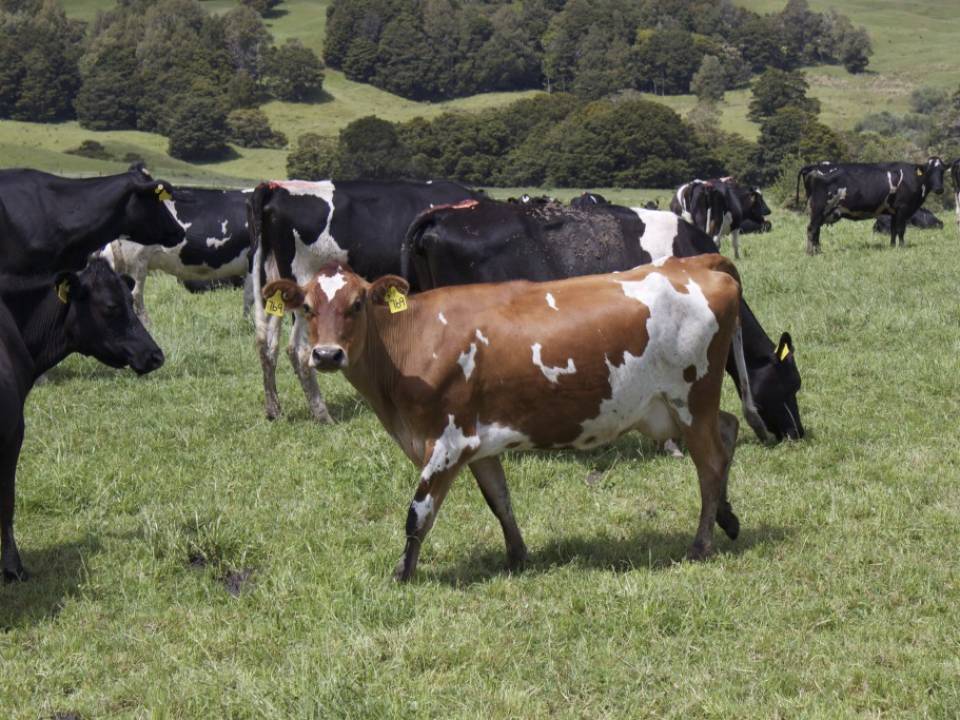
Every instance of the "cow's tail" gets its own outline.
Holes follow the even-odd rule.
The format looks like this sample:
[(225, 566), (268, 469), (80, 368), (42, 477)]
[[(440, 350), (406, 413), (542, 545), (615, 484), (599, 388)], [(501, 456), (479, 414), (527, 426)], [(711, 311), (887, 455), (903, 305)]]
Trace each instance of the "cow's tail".
[(800, 203), (799, 198), (799, 193), (801, 181), (804, 179), (805, 175), (808, 170), (808, 165), (800, 168), (798, 172), (796, 184), (795, 199), (795, 205), (799, 207)]
[(431, 225), (438, 211), (454, 208), (468, 208), (476, 205), (476, 201), (464, 201), (460, 203), (438, 205), (421, 211), (411, 223), (404, 237), (401, 247), (401, 275), (409, 282), (421, 290), (431, 289), (434, 285), (432, 277), (420, 277), (413, 265), (413, 257), (424, 252), (423, 241), (426, 232)]
[(269, 183), (261, 183), (256, 187), (246, 203), (248, 227), (249, 228), (251, 265), (250, 269), (253, 291), (254, 320), (259, 332), (265, 323), (264, 299), (262, 295), (262, 289), (265, 277), (265, 270), (264, 266), (266, 254), (269, 249), (264, 247), (263, 236), (263, 223), (264, 207), (269, 200), (273, 189)]

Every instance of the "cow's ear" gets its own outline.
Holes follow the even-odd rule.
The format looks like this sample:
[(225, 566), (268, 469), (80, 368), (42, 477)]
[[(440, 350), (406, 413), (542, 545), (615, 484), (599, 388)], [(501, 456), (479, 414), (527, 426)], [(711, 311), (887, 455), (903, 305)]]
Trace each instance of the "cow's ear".
[[(295, 282), (288, 279), (282, 279), (270, 283), (261, 291), (265, 301), (278, 300), (282, 301), (284, 308), (288, 311), (292, 311), (301, 307), (304, 303), (306, 295), (305, 290)], [(279, 293), (280, 298), (274, 298)]]
[(780, 362), (784, 362), (793, 354), (794, 350), (792, 339), (789, 333), (783, 332), (776, 350), (776, 356)]
[(54, 285), (58, 299), (64, 304), (69, 304), (71, 300), (83, 300), (87, 295), (87, 290), (80, 281), (78, 276), (72, 272), (62, 272), (55, 277)]
[(370, 295), (371, 300), (374, 304), (381, 305), (387, 304), (387, 294), (391, 288), (395, 288), (400, 295), (406, 296), (410, 291), (409, 283), (401, 277), (394, 275), (388, 275), (380, 278), (373, 282), (370, 289)]
[(139, 195), (145, 197), (153, 196), (159, 201), (165, 201), (172, 200), (172, 187), (166, 181), (149, 181), (145, 182), (136, 183), (134, 190)]

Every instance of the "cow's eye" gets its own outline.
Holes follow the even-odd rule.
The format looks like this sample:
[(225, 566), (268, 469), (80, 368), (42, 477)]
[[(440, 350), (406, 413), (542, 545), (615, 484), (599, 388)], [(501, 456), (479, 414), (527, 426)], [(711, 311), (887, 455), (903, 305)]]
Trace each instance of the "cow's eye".
[(313, 310), (309, 305), (305, 304), (303, 306), (303, 311), (306, 316), (312, 316), (313, 314)]
[(363, 298), (358, 296), (353, 302), (350, 308), (350, 313), (354, 314), (360, 311), (363, 303)]

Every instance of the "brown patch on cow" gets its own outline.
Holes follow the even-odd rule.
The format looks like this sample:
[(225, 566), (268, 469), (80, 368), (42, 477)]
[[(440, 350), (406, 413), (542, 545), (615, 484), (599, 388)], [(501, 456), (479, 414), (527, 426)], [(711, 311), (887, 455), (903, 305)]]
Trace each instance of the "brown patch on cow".
[(694, 383), (697, 379), (697, 369), (695, 365), (690, 365), (683, 370), (683, 377), (684, 381), (688, 383)]
[(221, 579), (226, 590), (232, 597), (237, 597), (252, 583), (254, 572), (252, 568), (245, 568), (238, 570), (230, 570), (225, 573)]

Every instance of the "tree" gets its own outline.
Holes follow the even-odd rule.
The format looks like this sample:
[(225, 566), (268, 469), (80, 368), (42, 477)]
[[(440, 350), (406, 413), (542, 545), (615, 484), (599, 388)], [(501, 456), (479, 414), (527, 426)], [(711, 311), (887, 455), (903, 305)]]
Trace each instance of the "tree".
[(258, 79), (262, 71), (265, 57), (272, 43), (272, 39), (257, 11), (247, 6), (238, 6), (223, 16), (223, 26), (225, 45), (233, 69), (237, 72), (241, 72), (254, 79)]
[(788, 106), (780, 109), (763, 123), (758, 142), (763, 170), (767, 179), (772, 179), (777, 176), (781, 164), (788, 157), (797, 157), (807, 162), (817, 162), (823, 160), (839, 161), (844, 159), (846, 152), (842, 138), (835, 132), (817, 120), (815, 116), (795, 106)]
[(228, 134), (225, 109), (219, 98), (212, 95), (192, 93), (184, 93), (174, 99), (170, 120), (168, 152), (171, 156), (188, 161), (205, 161), (218, 159), (226, 155), (228, 151), (226, 141)]
[(267, 75), (268, 85), (273, 95), (279, 99), (292, 102), (304, 102), (316, 97), (321, 92), (324, 76), (322, 63), (314, 52), (295, 39), (288, 39), (285, 43), (271, 53), (267, 65)]
[(352, 122), (340, 131), (337, 154), (339, 159), (339, 171), (344, 178), (395, 178), (400, 176), (407, 160), (407, 152), (401, 143), (395, 126), (391, 123), (373, 116), (367, 116)]
[(288, 154), (286, 165), (287, 177), (293, 179), (316, 180), (326, 179), (339, 175), (339, 170), (337, 148), (337, 141), (333, 138), (327, 137), (314, 133), (306, 133), (298, 138), (296, 148)]
[(700, 101), (719, 102), (723, 100), (725, 92), (726, 75), (718, 58), (712, 55), (705, 55), (700, 67), (691, 80), (690, 91), (695, 94)]
[(286, 145), (287, 139), (283, 133), (274, 132), (265, 113), (259, 109), (237, 109), (227, 115), (226, 121), (229, 132), (228, 138), (230, 142), (242, 147), (253, 148), (279, 148)]
[(137, 91), (129, 79), (136, 76), (137, 64), (134, 48), (116, 43), (104, 48), (84, 75), (81, 87), (75, 102), (77, 116), (81, 126), (94, 130), (129, 129), (136, 127)]
[(873, 53), (873, 48), (866, 30), (862, 27), (845, 34), (840, 49), (840, 60), (849, 73), (860, 73), (864, 71), (869, 63), (869, 58)]
[(820, 101), (806, 96), (809, 86), (803, 74), (797, 71), (784, 71), (769, 67), (753, 84), (752, 95), (749, 105), (748, 117), (755, 122), (760, 122), (775, 114), (777, 110), (786, 107), (795, 107), (807, 113), (820, 113)]

